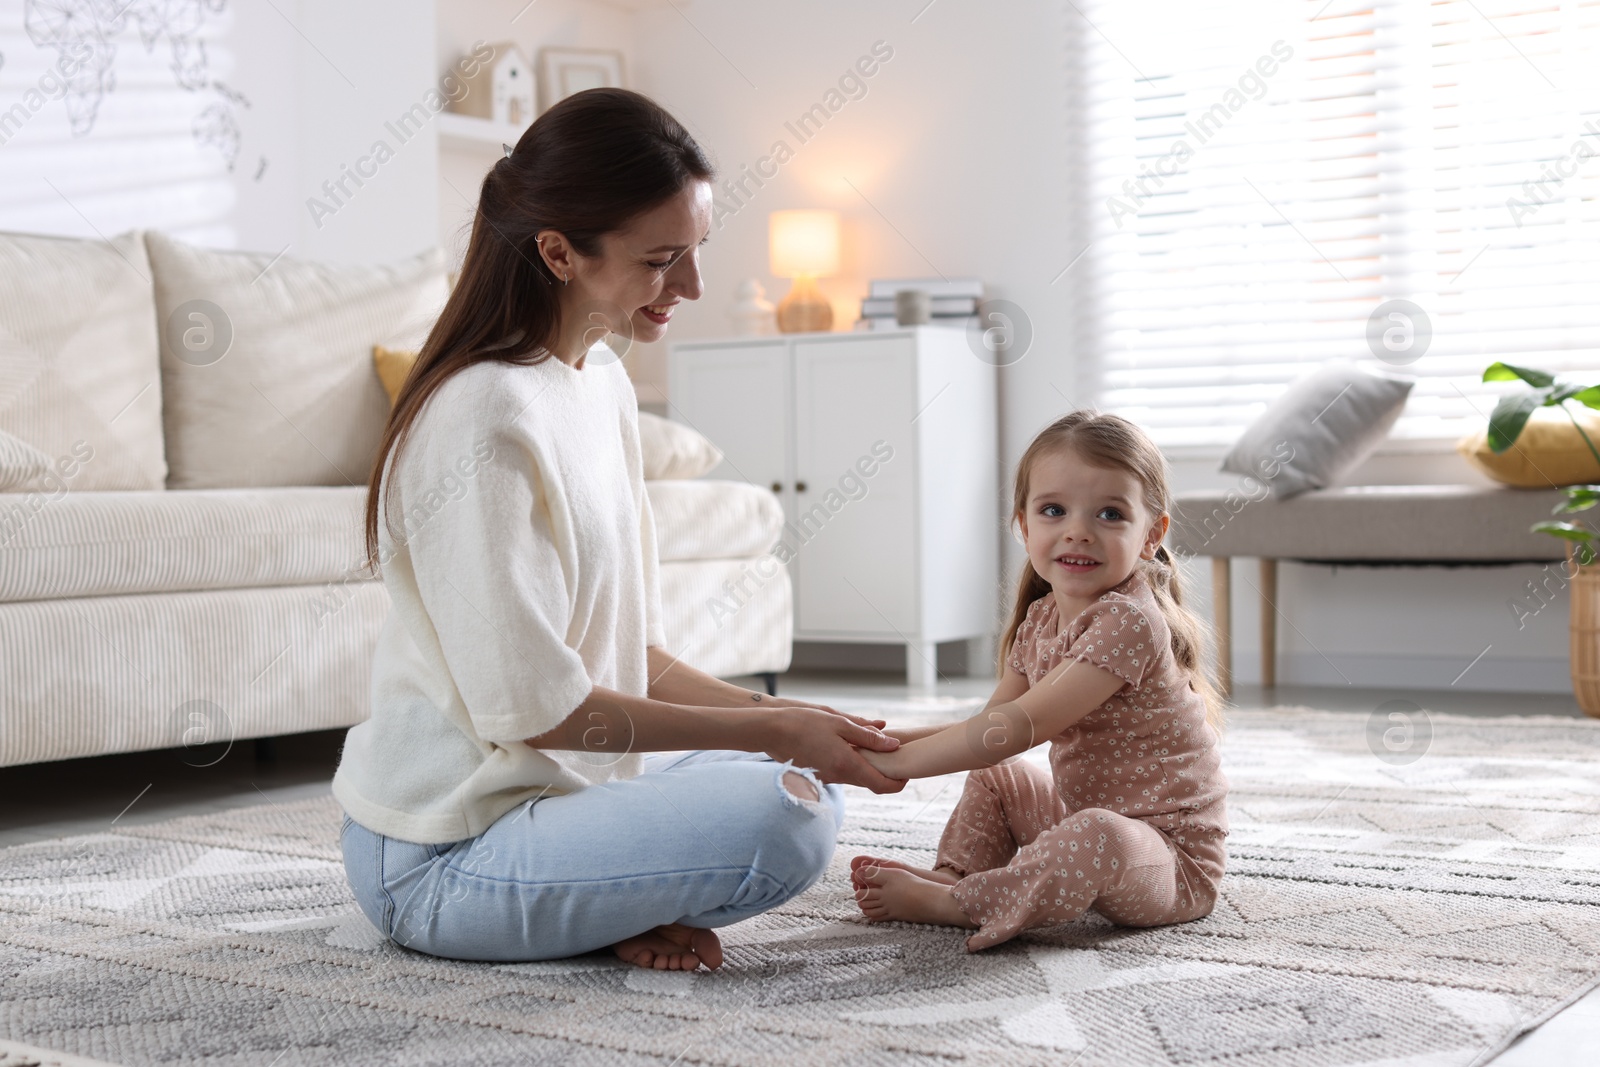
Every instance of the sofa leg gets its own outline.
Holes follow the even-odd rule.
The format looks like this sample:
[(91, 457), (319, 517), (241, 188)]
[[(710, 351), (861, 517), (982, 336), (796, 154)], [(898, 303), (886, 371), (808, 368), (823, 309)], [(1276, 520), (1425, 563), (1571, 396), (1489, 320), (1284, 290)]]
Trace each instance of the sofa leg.
[(776, 672), (765, 672), (761, 675), (765, 684), (766, 691), (769, 696), (776, 696), (777, 692), (777, 676)]
[(278, 754), (278, 748), (274, 737), (261, 737), (254, 740), (254, 757), (257, 762), (276, 762)]
[(1218, 690), (1223, 697), (1231, 696), (1232, 687), (1231, 658), (1231, 558), (1218, 556), (1211, 559), (1213, 612), (1216, 643), (1216, 682)]

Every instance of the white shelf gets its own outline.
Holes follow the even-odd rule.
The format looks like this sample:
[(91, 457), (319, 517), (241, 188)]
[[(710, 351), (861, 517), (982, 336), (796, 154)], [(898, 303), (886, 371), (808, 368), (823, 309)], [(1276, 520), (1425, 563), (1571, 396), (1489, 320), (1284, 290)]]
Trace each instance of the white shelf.
[(497, 122), (487, 119), (445, 111), (438, 114), (439, 131), (441, 148), (471, 151), (492, 150), (503, 153), (502, 144), (508, 144), (514, 147), (527, 127)]

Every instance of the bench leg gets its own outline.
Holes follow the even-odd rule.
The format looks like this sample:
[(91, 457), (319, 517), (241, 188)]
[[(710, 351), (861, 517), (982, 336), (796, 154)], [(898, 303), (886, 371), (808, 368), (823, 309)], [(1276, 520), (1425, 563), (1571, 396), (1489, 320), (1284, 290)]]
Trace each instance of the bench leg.
[(1231, 660), (1231, 559), (1219, 556), (1211, 558), (1212, 594), (1216, 643), (1216, 683), (1220, 694), (1225, 697), (1231, 695), (1232, 685)]
[(1276, 637), (1278, 560), (1263, 558), (1259, 560), (1260, 574), (1260, 589), (1261, 683), (1263, 687), (1270, 688), (1276, 685)]

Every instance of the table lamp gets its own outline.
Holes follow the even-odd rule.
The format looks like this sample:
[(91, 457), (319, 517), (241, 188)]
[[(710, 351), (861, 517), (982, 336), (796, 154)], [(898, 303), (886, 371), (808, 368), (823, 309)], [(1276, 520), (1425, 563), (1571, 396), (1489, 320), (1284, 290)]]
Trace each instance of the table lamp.
[(836, 274), (839, 264), (840, 222), (838, 213), (830, 210), (783, 210), (769, 215), (769, 256), (771, 273), (775, 276), (793, 278), (792, 288), (775, 309), (779, 330), (784, 333), (831, 330), (833, 319), (831, 304), (816, 285), (816, 277)]

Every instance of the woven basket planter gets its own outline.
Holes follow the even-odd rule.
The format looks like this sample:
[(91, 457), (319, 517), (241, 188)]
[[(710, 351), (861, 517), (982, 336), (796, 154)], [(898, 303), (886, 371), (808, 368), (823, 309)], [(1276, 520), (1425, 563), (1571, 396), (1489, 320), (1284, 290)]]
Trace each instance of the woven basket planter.
[(1570, 667), (1574, 694), (1579, 705), (1587, 715), (1600, 718), (1600, 561), (1579, 567), (1569, 547), (1568, 567), (1573, 576), (1570, 585)]

